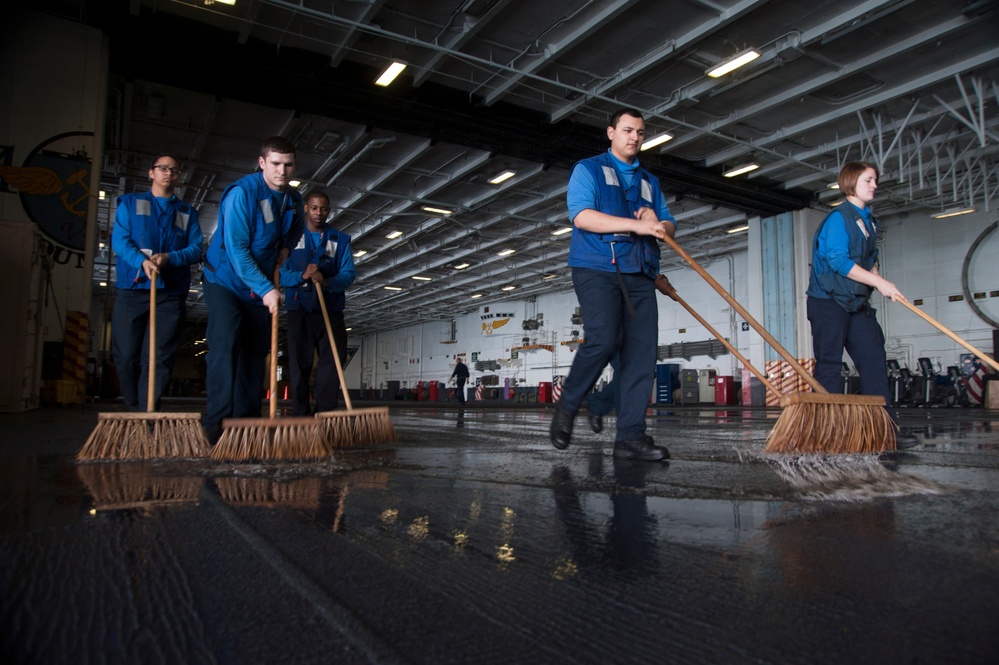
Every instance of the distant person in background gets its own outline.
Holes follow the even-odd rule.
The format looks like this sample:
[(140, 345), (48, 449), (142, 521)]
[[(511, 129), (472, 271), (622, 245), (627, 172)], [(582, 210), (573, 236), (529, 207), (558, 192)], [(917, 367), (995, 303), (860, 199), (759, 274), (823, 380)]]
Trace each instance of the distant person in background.
[(271, 316), (279, 313), (281, 294), (274, 281), (275, 272), (301, 240), (304, 226), (302, 196), (289, 184), (295, 169), (296, 151), (294, 144), (282, 137), (271, 137), (263, 142), (258, 160), (260, 170), (231, 183), (222, 194), (217, 226), (206, 253), (203, 290), (208, 309), (207, 340), (207, 406), (203, 424), (209, 441), (214, 444), (221, 435), (222, 421), (226, 418), (260, 417), (264, 392), (265, 360), (270, 350)]
[(465, 405), (465, 384), (470, 376), (469, 370), (466, 364), (459, 359), (450, 378), (456, 381), (456, 395), (460, 405)]
[[(181, 174), (180, 162), (171, 154), (160, 154), (152, 159), (148, 174), (151, 184), (149, 192), (119, 196), (112, 234), (112, 249), (116, 255), (116, 294), (112, 317), (112, 351), (124, 403), (132, 411), (146, 411), (149, 398), (157, 410), (169, 383), (175, 354), (180, 344), (191, 281), (191, 266), (202, 260), (202, 232), (196, 210), (176, 197), (175, 190)], [(148, 396), (150, 287), (152, 279), (157, 279), (155, 395)]]
[(318, 353), (314, 388), (316, 412), (332, 411), (336, 408), (341, 387), (322, 311), (317, 298), (324, 297), (341, 366), (346, 361), (347, 335), (344, 313), (346, 300), (345, 291), (355, 280), (357, 275), (351, 251), (350, 236), (329, 226), (330, 203), (328, 195), (321, 191), (312, 191), (307, 196), (304, 208), (306, 227), (301, 239), (281, 268), (281, 282), (285, 288), (290, 379), (292, 390), (293, 416), (311, 415), (310, 382), (314, 359)]
[(578, 348), (550, 425), (550, 439), (558, 450), (569, 447), (576, 414), (607, 364), (618, 355), (621, 369), (616, 373), (620, 396), (613, 453), (614, 457), (655, 462), (669, 457), (666, 447), (658, 446), (646, 432), (645, 416), (652, 390), (658, 335), (658, 314), (654, 282), (660, 267), (659, 239), (674, 235), (676, 226), (656, 177), (639, 165), (638, 157), (645, 135), (645, 124), (639, 111), (625, 108), (611, 115), (606, 131), (610, 144), (608, 151), (574, 164), (567, 187), (567, 207), (573, 227), (568, 260), (585, 327), (585, 343)]
[[(898, 288), (880, 275), (878, 263), (879, 252), (877, 244), (878, 222), (869, 208), (878, 186), (879, 171), (875, 165), (867, 162), (849, 162), (843, 166), (838, 178), (839, 190), (847, 199), (830, 213), (815, 232), (806, 306), (813, 339), (813, 351), (816, 361), (814, 376), (829, 393), (840, 393), (842, 360), (844, 349), (853, 360), (860, 378), (861, 394), (883, 396), (889, 415), (897, 422), (889, 387), (884, 333), (868, 300), (875, 289), (893, 301), (906, 300)], [(918, 445), (918, 438), (903, 429), (897, 436), (897, 448), (907, 448)]]

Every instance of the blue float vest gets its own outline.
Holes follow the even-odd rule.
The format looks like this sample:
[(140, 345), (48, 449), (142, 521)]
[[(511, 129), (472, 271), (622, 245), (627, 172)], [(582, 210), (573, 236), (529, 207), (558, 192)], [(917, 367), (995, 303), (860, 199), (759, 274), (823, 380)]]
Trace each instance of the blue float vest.
[(867, 303), (873, 291), (871, 287), (841, 275), (827, 266), (822, 267), (815, 265), (814, 252), (818, 246), (818, 238), (825, 224), (838, 213), (843, 221), (848, 237), (848, 251), (850, 259), (856, 264), (867, 270), (872, 269), (878, 257), (877, 238), (877, 221), (872, 213), (869, 213), (870, 231), (859, 211), (847, 201), (829, 214), (816, 231), (813, 243), (813, 257), (808, 294), (814, 297), (824, 297), (835, 301), (848, 312), (858, 311)]
[[(271, 279), (279, 251), (297, 215), (302, 209), (301, 195), (293, 188), (286, 188), (283, 209), (273, 210), (270, 188), (265, 183), (261, 172), (255, 172), (232, 183), (223, 191), (222, 202), (234, 188), (241, 188), (249, 192), (251, 198), (257, 201), (252, 214), (249, 252), (253, 260), (264, 275)], [(261, 295), (252, 292), (235, 271), (224, 244), (225, 219), (223, 208), (220, 204), (217, 230), (212, 236), (205, 258), (205, 278), (212, 283), (222, 285), (245, 300), (260, 302)]]
[[(286, 263), (287, 269), (302, 274), (310, 263), (317, 265), (327, 281), (338, 274), (344, 253), (349, 247), (349, 236), (328, 226), (320, 235), (318, 244), (314, 241), (312, 232), (306, 228), (298, 245), (291, 253)], [(316, 297), (316, 290), (310, 281), (310, 284), (286, 288), (285, 295), (287, 310), (300, 310), (308, 312), (316, 312), (320, 310)], [(345, 307), (345, 293), (340, 291), (325, 290), (325, 297), (328, 311), (343, 311)]]
[[(181, 251), (188, 247), (188, 230), (191, 223), (197, 224), (198, 213), (188, 204), (176, 198), (171, 199), (169, 206), (170, 215), (152, 215), (160, 208), (151, 192), (120, 195), (117, 207), (128, 209), (130, 224), (130, 238), (136, 246), (153, 254)], [(186, 265), (168, 265), (161, 271), (162, 293), (187, 296), (191, 283), (191, 266)], [(149, 289), (149, 284), (140, 266), (133, 266), (118, 253), (116, 261), (116, 289)]]
[[(623, 273), (644, 273), (653, 279), (659, 274), (660, 262), (660, 248), (655, 238), (628, 233), (599, 234), (576, 228), (572, 234), (568, 259), (568, 266), (595, 269), (605, 271), (615, 271), (615, 265)], [(646, 205), (656, 211), (654, 192), (661, 191), (658, 179), (640, 166), (634, 174), (632, 184), (627, 190), (622, 186), (621, 177), (610, 154), (604, 153), (599, 155), (579, 161), (576, 166), (588, 169), (597, 185), (595, 209), (603, 213), (620, 217), (634, 218), (634, 212)]]

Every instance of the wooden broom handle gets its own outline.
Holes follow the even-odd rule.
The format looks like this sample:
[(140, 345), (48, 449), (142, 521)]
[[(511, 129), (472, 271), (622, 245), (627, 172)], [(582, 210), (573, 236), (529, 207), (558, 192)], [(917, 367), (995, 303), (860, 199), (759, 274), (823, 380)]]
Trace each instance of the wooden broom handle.
[(764, 339), (794, 370), (815, 392), (824, 394), (828, 392), (821, 385), (795, 358), (724, 289), (715, 279), (686, 253), (673, 238), (665, 234), (662, 239), (713, 287)]
[[(278, 305), (271, 317), (271, 334), (269, 378), (270, 380), (269, 419), (275, 420), (277, 412), (277, 380), (279, 323), (280, 303), (280, 297)], [(274, 280), (275, 289), (279, 289), (280, 276), (279, 269), (275, 267)]]
[(157, 280), (159, 273), (154, 271), (150, 284), (150, 300), (149, 323), (148, 329), (149, 333), (149, 340), (147, 390), (147, 404), (146, 413), (154, 413), (155, 397), (156, 375), (156, 319), (157, 297)]
[(677, 295), (674, 288), (671, 297), (678, 302), (692, 315), (720, 342), (734, 355), (761, 381), (770, 392), (779, 397), (783, 396), (763, 374), (758, 371), (750, 362), (715, 329), (703, 318), (695, 311), (681, 298)]
[(939, 322), (905, 299), (892, 302), (899, 302), (942, 332), (954, 341), (958, 343), (988, 364), (995, 370), (999, 371), (999, 362), (989, 357), (984, 353), (972, 345), (944, 326)]
[(339, 380), (346, 407), (348, 411), (352, 411), (353, 408), (346, 385), (344, 373), (332, 329), (327, 307), (324, 296), (320, 288), (316, 286), (316, 293), (323, 316), (326, 329)]

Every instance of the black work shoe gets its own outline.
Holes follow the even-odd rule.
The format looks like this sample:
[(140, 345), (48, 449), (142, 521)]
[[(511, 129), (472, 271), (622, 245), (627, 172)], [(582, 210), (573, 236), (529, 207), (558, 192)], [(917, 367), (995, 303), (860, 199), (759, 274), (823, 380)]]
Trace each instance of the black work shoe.
[(905, 450), (920, 445), (920, 440), (907, 429), (901, 429), (896, 436), (896, 450)]
[(550, 426), (550, 435), (553, 446), (560, 450), (566, 449), (570, 444), (575, 414), (570, 414), (559, 405), (557, 405)]
[(591, 430), (595, 433), (600, 433), (603, 429), (602, 416), (589, 413), (588, 416), (588, 420)]
[(669, 458), (669, 452), (665, 447), (654, 445), (654, 439), (650, 436), (646, 435), (640, 439), (629, 441), (615, 441), (613, 454), (616, 458), (646, 461), (658, 461)]

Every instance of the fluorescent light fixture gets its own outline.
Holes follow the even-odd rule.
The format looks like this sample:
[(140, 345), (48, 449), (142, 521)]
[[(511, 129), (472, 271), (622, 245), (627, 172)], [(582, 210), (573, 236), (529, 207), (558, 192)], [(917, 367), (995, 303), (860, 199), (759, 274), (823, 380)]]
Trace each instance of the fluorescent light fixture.
[[(215, 2), (228, 5), (233, 6), (236, 4), (236, 0), (213, 0), (213, 2)], [(206, 2), (206, 4), (211, 4), (207, 2)]]
[(352, 331), (352, 327), (347, 327), (345, 330), (349, 332), (350, 331)]
[(832, 207), (835, 207), (840, 205), (845, 201), (843, 200), (839, 200), (829, 204), (831, 208)]
[(105, 287), (107, 286), (107, 282), (106, 281), (102, 281), (98, 283), (100, 287)]
[(976, 208), (972, 207), (966, 208), (954, 208), (932, 215), (932, 218), (939, 219), (947, 218), (976, 212)]
[(645, 140), (642, 145), (641, 151), (647, 150), (662, 144), (672, 139), (674, 137), (670, 134), (665, 132), (650, 139)]
[(720, 77), (760, 57), (760, 53), (752, 48), (735, 55), (723, 61), (713, 68), (706, 71), (707, 76), (714, 78)]
[(359, 258), (369, 253), (365, 250), (359, 250), (353, 254), (354, 259), (355, 258)]
[(543, 276), (543, 279), (546, 280), (557, 278), (559, 276), (556, 274), (547, 274)]
[(454, 212), (451, 210), (439, 208), (428, 206), (422, 206), (421, 209), (427, 212), (432, 213), (443, 215), (449, 215)]
[(501, 291), (511, 291), (515, 289), (517, 287), (514, 285), (509, 285), (502, 287)]
[(385, 290), (396, 291), (400, 291), (404, 290), (400, 287), (394, 286), (385, 286), (384, 288)]
[(572, 231), (572, 227), (562, 227), (552, 232), (551, 235), (555, 236), (559, 236), (563, 235)]
[(291, 180), (290, 182), (289, 180), (289, 185), (294, 188), (298, 188), (301, 184), (301, 181), (297, 180)]
[(467, 263), (462, 263), (454, 266), (454, 269), (459, 270), (461, 270), (466, 268), (470, 266), (470, 264), (466, 262)]
[(834, 190), (838, 190), (839, 186), (838, 182), (836, 183), (832, 183), (828, 185), (828, 189)]
[(99, 190), (99, 200), (102, 201), (106, 200), (107, 196), (107, 192), (103, 190)]
[(391, 84), (398, 75), (407, 67), (406, 63), (395, 61), (388, 66), (376, 80), (375, 84), (382, 87), (385, 87)]
[(424, 276), (412, 276), (413, 281), (414, 280), (423, 281), (432, 281), (432, 278)]
[(730, 228), (727, 232), (728, 234), (732, 234), (747, 231), (749, 228), (748, 224), (731, 229)]
[(385, 236), (388, 239), (395, 239), (399, 237), (404, 233), (398, 230), (396, 230), (391, 232)]
[(501, 251), (496, 255), (500, 256), (507, 256), (513, 254), (516, 250), (507, 248)]
[(481, 298), (485, 295), (481, 293), (475, 293), (477, 294), (472, 294), (470, 297), (473, 299)]
[(506, 170), (501, 173), (488, 180), (488, 184), (495, 185), (499, 184), (511, 178), (516, 175), (516, 172), (511, 170)]
[(735, 168), (723, 173), (723, 177), (733, 177), (758, 169), (760, 165), (756, 163), (750, 163)]

